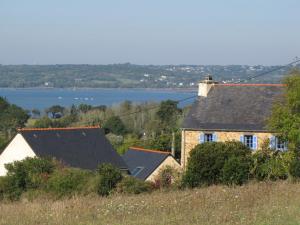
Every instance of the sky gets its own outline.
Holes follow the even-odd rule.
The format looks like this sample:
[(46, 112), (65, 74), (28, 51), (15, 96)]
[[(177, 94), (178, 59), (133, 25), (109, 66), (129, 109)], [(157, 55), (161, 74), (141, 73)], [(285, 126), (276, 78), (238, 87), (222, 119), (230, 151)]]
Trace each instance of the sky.
[(294, 0), (167, 0), (4, 0), (0, 0), (0, 64), (103, 64), (124, 63), (165, 65), (169, 64), (226, 65), (232, 64), (263, 65), (281, 65), (292, 61), (296, 56), (300, 56), (300, 0)]

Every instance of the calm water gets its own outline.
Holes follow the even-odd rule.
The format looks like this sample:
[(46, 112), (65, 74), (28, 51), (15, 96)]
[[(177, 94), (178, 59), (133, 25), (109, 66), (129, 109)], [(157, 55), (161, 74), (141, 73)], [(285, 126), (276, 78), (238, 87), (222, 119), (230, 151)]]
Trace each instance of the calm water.
[[(83, 103), (93, 105), (113, 105), (128, 100), (138, 103), (149, 101), (157, 102), (168, 99), (177, 100), (186, 98), (194, 95), (197, 93), (192, 91), (160, 90), (132, 89), (78, 89), (74, 90), (70, 89), (12, 89), (0, 88), (0, 96), (7, 98), (9, 102), (13, 103), (27, 109), (31, 109), (36, 108), (42, 110), (50, 106), (58, 104), (64, 106), (70, 106), (73, 104), (77, 105)], [(180, 107), (191, 103), (195, 100), (191, 99), (181, 103)]]

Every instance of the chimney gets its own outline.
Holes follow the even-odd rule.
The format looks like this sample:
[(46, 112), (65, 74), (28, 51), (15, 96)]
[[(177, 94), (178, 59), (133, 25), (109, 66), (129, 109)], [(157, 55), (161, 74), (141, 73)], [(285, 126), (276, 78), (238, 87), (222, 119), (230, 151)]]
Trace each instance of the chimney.
[(205, 97), (207, 97), (208, 94), (212, 86), (213, 86), (219, 82), (214, 81), (211, 75), (207, 75), (209, 76), (206, 76), (204, 80), (200, 81), (198, 85), (198, 96)]

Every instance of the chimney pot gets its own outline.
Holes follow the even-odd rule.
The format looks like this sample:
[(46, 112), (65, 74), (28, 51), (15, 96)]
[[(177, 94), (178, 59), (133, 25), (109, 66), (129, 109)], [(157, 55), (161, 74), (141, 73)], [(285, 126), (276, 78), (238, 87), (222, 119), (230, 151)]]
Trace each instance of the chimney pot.
[(214, 86), (217, 82), (212, 79), (214, 78), (210, 75), (208, 75), (204, 78), (205, 79), (199, 82), (198, 91), (198, 96), (204, 97), (208, 97), (207, 96), (212, 86)]

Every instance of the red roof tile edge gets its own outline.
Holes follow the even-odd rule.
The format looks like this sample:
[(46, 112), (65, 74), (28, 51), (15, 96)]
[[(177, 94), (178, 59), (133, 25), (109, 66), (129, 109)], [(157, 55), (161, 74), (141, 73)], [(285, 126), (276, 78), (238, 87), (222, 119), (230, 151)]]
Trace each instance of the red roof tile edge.
[(16, 130), (21, 131), (42, 131), (57, 130), (70, 130), (85, 129), (98, 129), (101, 127), (99, 126), (87, 126), (85, 127), (74, 127), (58, 128), (21, 128)]
[(287, 85), (284, 84), (249, 84), (251, 83), (247, 84), (241, 84), (229, 83), (226, 83), (222, 84), (214, 84), (217, 86), (274, 86), (283, 87)]
[(129, 147), (129, 149), (137, 150), (140, 151), (151, 152), (165, 154), (170, 154), (170, 152), (166, 152), (159, 150), (145, 149), (146, 148), (136, 147)]

